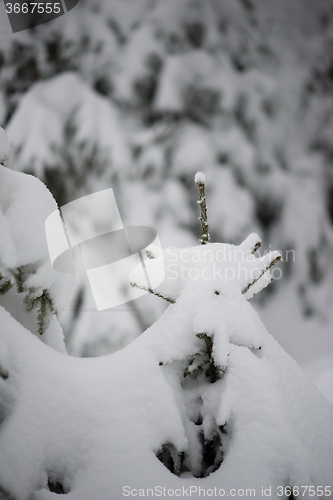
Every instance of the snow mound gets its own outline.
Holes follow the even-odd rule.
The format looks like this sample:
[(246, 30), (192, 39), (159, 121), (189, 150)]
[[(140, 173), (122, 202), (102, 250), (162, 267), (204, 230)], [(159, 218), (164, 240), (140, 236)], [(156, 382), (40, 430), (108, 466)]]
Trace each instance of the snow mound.
[(10, 144), (6, 135), (5, 131), (0, 127), (0, 164), (2, 164), (6, 159), (7, 161), (10, 151)]
[[(268, 333), (243, 293), (241, 280), (224, 281), (219, 276), (208, 279), (184, 279), (176, 300), (159, 320), (132, 344), (114, 354), (96, 359), (77, 359), (57, 353), (34, 338), (4, 310), (0, 308), (1, 333), (0, 368), (0, 383), (2, 423), (0, 427), (0, 484), (4, 491), (21, 500), (32, 498), (43, 500), (54, 498), (55, 485), (74, 500), (108, 499), (122, 497), (126, 488), (158, 491), (159, 487), (173, 490), (192, 487), (192, 498), (200, 498), (199, 488), (223, 488), (227, 493), (233, 488), (255, 488), (257, 498), (262, 498), (262, 488), (270, 488), (276, 493), (279, 486), (331, 486), (333, 482), (333, 408), (307, 380), (299, 367)], [(239, 249), (256, 248), (257, 236), (253, 234)], [(213, 461), (204, 452), (208, 445)], [(313, 498), (312, 493), (302, 498)]]
[[(0, 304), (33, 333), (37, 334), (37, 312), (30, 314), (22, 306), (22, 301), (27, 297), (34, 299), (42, 296), (45, 290), (53, 302), (55, 310), (60, 310), (66, 306), (72, 287), (72, 277), (56, 272), (52, 267), (48, 251), (45, 233), (45, 221), (49, 215), (57, 209), (55, 201), (43, 183), (33, 176), (10, 170), (0, 165), (0, 286), (13, 285), (7, 294), (0, 293)], [(62, 330), (54, 317), (41, 338), (58, 350), (65, 352)]]
[(204, 173), (198, 171), (195, 175), (195, 179), (194, 177), (195, 183), (200, 183), (205, 184), (206, 180), (206, 177)]
[[(97, 145), (100, 151), (108, 155), (114, 167), (119, 168), (127, 164), (128, 158), (125, 142), (119, 123), (118, 113), (110, 101), (95, 92), (82, 82), (79, 75), (73, 72), (67, 72), (48, 80), (38, 83), (24, 95), (14, 116), (7, 129), (8, 136), (12, 143), (14, 153), (12, 162), (16, 170), (25, 170), (33, 168), (34, 172), (38, 177), (42, 177), (43, 169), (46, 165), (52, 165), (57, 162), (56, 150), (63, 143), (65, 131), (64, 124), (70, 124), (76, 128), (76, 140), (78, 144), (85, 143), (91, 146)], [(28, 130), (24, 124), (31, 123)], [(32, 112), (34, 117), (34, 121), (30, 120)]]
[(313, 382), (329, 401), (333, 404), (333, 356), (324, 356), (309, 363), (304, 366), (304, 370), (306, 374)]

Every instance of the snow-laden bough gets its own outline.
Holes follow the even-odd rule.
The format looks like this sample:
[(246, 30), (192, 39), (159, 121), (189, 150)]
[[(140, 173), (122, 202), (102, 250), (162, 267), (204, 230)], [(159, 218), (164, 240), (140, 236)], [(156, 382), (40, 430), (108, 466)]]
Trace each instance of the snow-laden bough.
[[(70, 500), (108, 500), (121, 498), (129, 492), (157, 498), (159, 491), (191, 491), (191, 498), (200, 498), (199, 488), (226, 492), (251, 490), (261, 499), (264, 490), (270, 489), (276, 499), (278, 488), (310, 486), (301, 498), (318, 498), (320, 489), (331, 488), (333, 481), (333, 408), (304, 376), (300, 368), (268, 333), (248, 299), (270, 282), (270, 269), (281, 257), (275, 252), (255, 258), (260, 243), (257, 235), (252, 235), (239, 246), (208, 242), (192, 249), (165, 249), (166, 279), (156, 292), (170, 299), (171, 304), (162, 317), (129, 346), (111, 355), (93, 359), (73, 358), (44, 344), (6, 310), (5, 302), (0, 310), (0, 497), (17, 500), (49, 500), (65, 493)], [(9, 239), (12, 229), (7, 225)]]

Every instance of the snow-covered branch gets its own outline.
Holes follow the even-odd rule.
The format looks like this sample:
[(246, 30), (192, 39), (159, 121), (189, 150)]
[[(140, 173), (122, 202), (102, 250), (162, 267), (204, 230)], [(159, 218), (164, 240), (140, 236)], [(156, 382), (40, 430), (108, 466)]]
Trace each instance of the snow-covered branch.
[(159, 293), (155, 291), (150, 288), (143, 286), (136, 284), (138, 283), (130, 282), (130, 284), (133, 288), (137, 288), (141, 290), (145, 291), (166, 301), (172, 304), (175, 302), (174, 300)]
[(198, 172), (195, 176), (195, 182), (198, 188), (199, 194), (199, 199), (197, 202), (200, 208), (200, 212), (201, 214), (199, 218), (198, 218), (201, 224), (202, 238), (199, 240), (202, 245), (206, 245), (210, 241), (209, 226), (207, 215), (207, 209), (205, 191), (205, 184), (206, 180), (205, 176), (202, 172)]

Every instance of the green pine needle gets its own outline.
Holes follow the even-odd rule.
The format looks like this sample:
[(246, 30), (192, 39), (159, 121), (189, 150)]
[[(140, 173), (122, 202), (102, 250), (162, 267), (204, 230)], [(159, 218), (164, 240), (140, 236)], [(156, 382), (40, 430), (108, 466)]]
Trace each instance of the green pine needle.
[(3, 281), (3, 279), (0, 275), (0, 295), (4, 295), (11, 289), (13, 285), (11, 281), (8, 279)]

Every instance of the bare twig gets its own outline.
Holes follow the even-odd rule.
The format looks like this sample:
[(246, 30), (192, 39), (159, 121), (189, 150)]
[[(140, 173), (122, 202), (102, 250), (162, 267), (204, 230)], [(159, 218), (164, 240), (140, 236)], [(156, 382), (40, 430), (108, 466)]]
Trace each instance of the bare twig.
[(142, 286), (139, 285), (133, 282), (130, 282), (130, 286), (134, 287), (132, 288), (137, 288), (150, 293), (158, 297), (163, 299), (172, 304), (176, 302), (173, 299), (166, 297), (161, 294), (157, 292), (156, 292), (150, 288)]
[(258, 249), (262, 246), (262, 242), (260, 241), (258, 241), (255, 245), (252, 251), (252, 254), (255, 254)]
[(280, 261), (282, 260), (282, 259), (281, 255), (279, 255), (270, 262), (263, 270), (260, 275), (251, 282), (242, 290), (242, 294), (245, 294), (254, 284), (258, 282), (263, 275), (270, 269)]
[(209, 230), (209, 226), (207, 218), (207, 209), (205, 193), (205, 175), (200, 172), (198, 172), (195, 177), (195, 182), (198, 188), (200, 197), (197, 203), (199, 204), (200, 208), (201, 216), (197, 219), (201, 222), (202, 238), (199, 240), (202, 245), (206, 245), (209, 242), (210, 238)]

